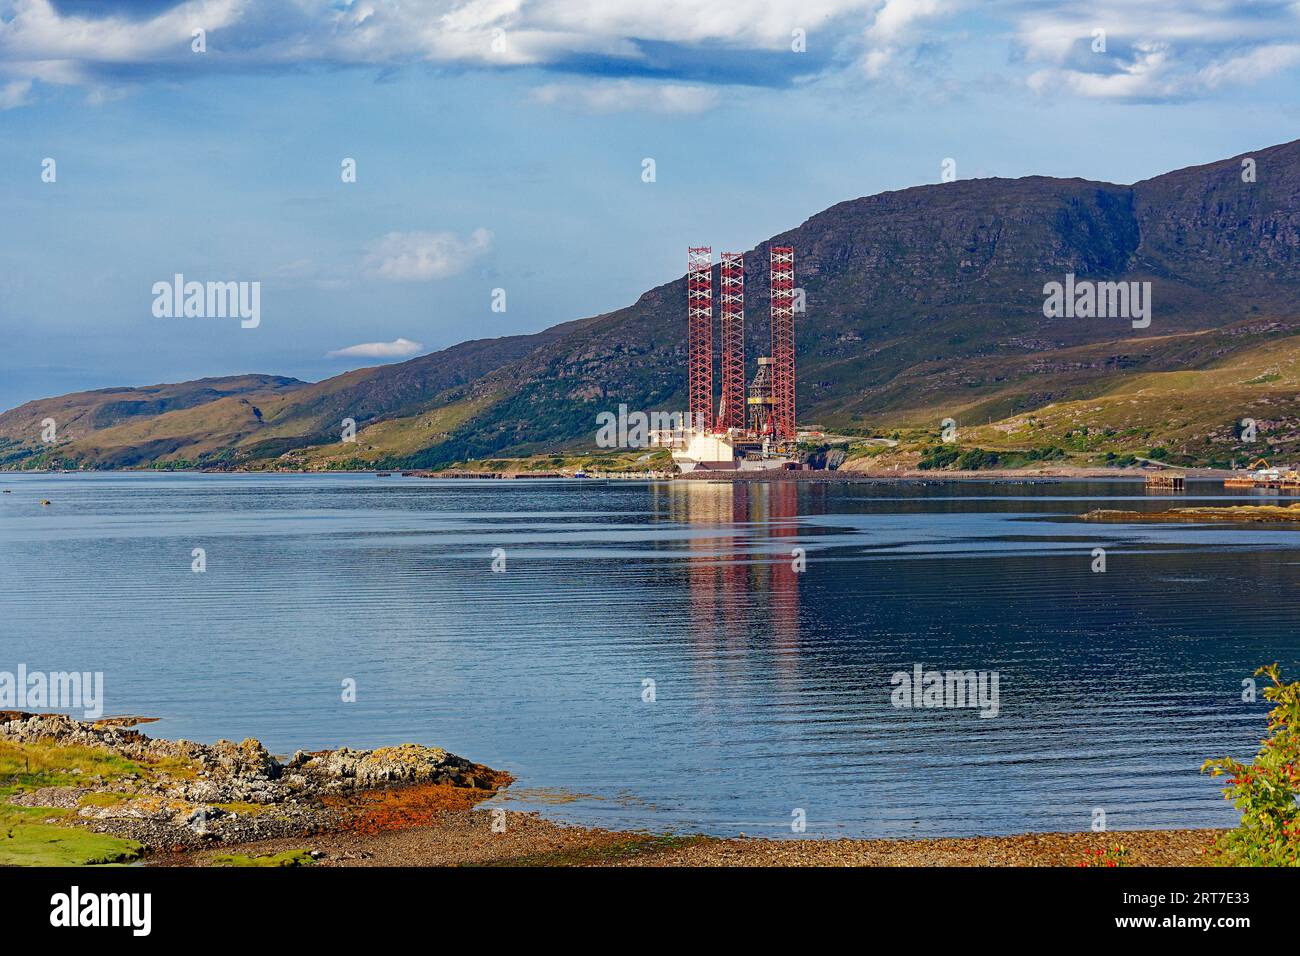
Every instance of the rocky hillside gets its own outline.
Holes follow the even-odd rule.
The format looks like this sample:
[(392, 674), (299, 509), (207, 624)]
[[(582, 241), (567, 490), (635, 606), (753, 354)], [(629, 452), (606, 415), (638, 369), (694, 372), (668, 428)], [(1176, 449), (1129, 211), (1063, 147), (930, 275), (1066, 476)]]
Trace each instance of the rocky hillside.
[[(135, 467), (166, 462), (223, 465), (269, 457), (339, 434), (340, 420), (349, 416), (361, 425), (401, 416), (427, 406), (447, 389), (469, 383), (525, 354), (566, 330), (562, 325), (535, 335), (472, 341), (399, 364), (351, 371), (315, 384), (263, 374), (139, 388), (104, 389), (31, 402), (0, 415), (0, 467), (43, 466), (50, 462), (91, 467)], [(43, 441), (42, 422), (51, 417), (56, 422), (56, 441), (51, 445)]]
[[(770, 244), (794, 245), (797, 283), (806, 292), (807, 312), (797, 322), (800, 421), (863, 434), (937, 425), (942, 417), (989, 424), (1130, 389), (1137, 376), (1217, 370), (1246, 357), (1294, 347), (1300, 324), (1300, 148), (1299, 141), (1128, 185), (1037, 177), (961, 181), (902, 190), (840, 203), (747, 252), (749, 356), (765, 354), (767, 253)], [(681, 409), (685, 402), (685, 277), (648, 291), (628, 308), (525, 336), (473, 342), (397, 365), (356, 371), (311, 386), (258, 375), (259, 391), (149, 410), (146, 396), (119, 396), (61, 425), (58, 445), (43, 445), (33, 424), (66, 411), (73, 396), (25, 405), (0, 417), (0, 462), (17, 467), (56, 462), (101, 466), (180, 462), (230, 467), (379, 465), (429, 467), (464, 459), (541, 451), (593, 441), (595, 414), (623, 402), (635, 409)], [(1079, 280), (1151, 282), (1151, 325), (1137, 330), (1127, 318), (1048, 318), (1043, 315), (1044, 283), (1063, 281), (1069, 272)], [(1257, 396), (1246, 379), (1239, 395), (1199, 412), (1192, 394), (1184, 431), (1231, 434), (1240, 402), (1252, 403), (1279, 380), (1264, 371)], [(1164, 410), (1153, 404), (1131, 414), (1145, 443), (1165, 441)], [(1269, 418), (1284, 431), (1295, 431), (1300, 412), (1290, 396), (1268, 393)], [(347, 416), (362, 425), (356, 444), (337, 443), (338, 423)], [(1242, 174), (1246, 158), (1253, 160), (1254, 182)]]

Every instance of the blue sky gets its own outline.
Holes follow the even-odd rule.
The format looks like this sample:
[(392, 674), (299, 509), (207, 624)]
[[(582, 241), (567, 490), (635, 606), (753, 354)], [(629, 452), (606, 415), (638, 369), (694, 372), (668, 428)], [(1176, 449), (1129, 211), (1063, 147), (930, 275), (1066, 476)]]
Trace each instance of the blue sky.
[[(475, 338), (518, 333), (617, 308), (684, 271), (687, 244), (743, 250), (840, 200), (939, 180), (943, 159), (956, 159), (958, 178), (1044, 174), (1127, 182), (1300, 137), (1300, 2), (1022, 2), (926, 0), (716, 0), (709, 2), (622, 0), (356, 0), (214, 0), (117, 2), (0, 0), (0, 408), (64, 391), (256, 371), (315, 379)], [(151, 287), (178, 272), (190, 280), (261, 282), (261, 325), (244, 330), (236, 320), (155, 318)], [(342, 159), (356, 159), (357, 182), (341, 181)], [(506, 289), (506, 312), (491, 311), (494, 288)], [(43, 159), (55, 159), (57, 180), (42, 182)], [(642, 182), (643, 159), (655, 160), (656, 181)], [(205, 53), (193, 50), (196, 28), (204, 29)]]

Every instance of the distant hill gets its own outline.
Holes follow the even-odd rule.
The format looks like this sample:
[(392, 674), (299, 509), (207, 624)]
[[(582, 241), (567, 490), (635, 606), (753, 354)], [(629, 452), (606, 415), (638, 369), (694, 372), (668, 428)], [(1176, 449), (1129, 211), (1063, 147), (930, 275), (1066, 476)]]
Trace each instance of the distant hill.
[[(768, 245), (794, 245), (797, 283), (806, 292), (807, 312), (797, 320), (799, 420), (860, 435), (936, 430), (950, 416), (987, 443), (1064, 444), (1073, 454), (1162, 449), (1175, 460), (1222, 461), (1244, 454), (1236, 423), (1248, 416), (1266, 424), (1252, 450), (1288, 455), (1300, 451), (1300, 408), (1293, 360), (1300, 342), (1300, 140), (1128, 185), (1038, 177), (972, 180), (918, 187), (839, 203), (746, 253), (748, 355), (766, 354)], [(270, 376), (246, 376), (140, 389), (104, 390), (33, 402), (0, 415), (0, 465), (117, 467), (182, 463), (216, 467), (312, 466), (434, 467), (464, 459), (523, 454), (592, 443), (596, 414), (624, 402), (634, 409), (681, 410), (685, 405), (685, 277), (648, 291), (627, 308), (528, 335), (470, 342), (399, 364), (354, 371), (312, 385)], [(1043, 286), (1069, 273), (1081, 280), (1150, 281), (1153, 289), (1152, 325), (1135, 330), (1126, 319), (1048, 319), (1043, 314)], [(1078, 441), (1092, 402), (1124, 411), (1122, 428), (1096, 423), (1104, 440)], [(57, 444), (41, 443), (39, 422), (48, 416), (60, 423)], [(360, 425), (355, 445), (337, 442), (343, 417)], [(1254, 161), (1255, 182), (1243, 181), (1243, 158)], [(1060, 409), (1078, 413), (1068, 426)]]

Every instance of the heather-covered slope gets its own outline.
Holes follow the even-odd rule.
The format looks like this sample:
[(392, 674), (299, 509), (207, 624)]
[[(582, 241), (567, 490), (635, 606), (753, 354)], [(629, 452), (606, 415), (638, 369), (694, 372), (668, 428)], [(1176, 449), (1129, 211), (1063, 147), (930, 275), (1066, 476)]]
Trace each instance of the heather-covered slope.
[[(212, 443), (226, 444), (240, 433), (248, 419), (256, 420), (256, 406), (308, 385), (295, 379), (268, 375), (247, 375), (132, 388), (108, 388), (30, 402), (0, 415), (0, 466), (22, 464), (48, 447), (43, 440), (46, 420), (54, 420), (56, 448), (75, 458), (99, 464), (116, 463), (113, 451), (104, 456), (103, 448), (122, 448), (132, 464), (168, 455), (173, 441), (153, 442), (166, 433), (170, 420), (186, 421)], [(87, 444), (96, 435), (117, 435), (105, 445)]]
[[(800, 421), (860, 431), (933, 424), (942, 416), (986, 421), (1111, 392), (1131, 376), (1215, 367), (1300, 333), (1300, 147), (1300, 141), (1253, 152), (1255, 182), (1242, 179), (1242, 157), (1166, 174), (1131, 186), (1039, 177), (973, 180), (925, 186), (842, 202), (746, 253), (749, 356), (767, 353), (767, 249), (773, 243), (796, 247), (796, 282), (806, 292), (807, 312), (797, 319)], [(473, 342), (396, 365), (354, 372), (310, 386), (281, 387), (254, 403), (262, 415), (251, 422), (239, 401), (216, 404), (194, 432), (177, 410), (161, 410), (162, 426), (105, 421), (92, 440), (73, 429), (55, 455), (96, 466), (157, 458), (260, 467), (284, 455), (304, 463), (319, 460), (346, 416), (363, 425), (356, 447), (331, 448), (325, 456), (336, 463), (431, 466), (466, 458), (534, 451), (591, 440), (596, 414), (624, 402), (633, 408), (678, 410), (685, 402), (685, 282), (683, 277), (647, 292), (625, 309), (525, 336)], [(1153, 306), (1151, 327), (1135, 330), (1127, 319), (1051, 319), (1043, 317), (1043, 286), (1068, 274), (1084, 279), (1152, 282)], [(10, 454), (47, 451), (31, 444), (34, 403), (0, 417), (0, 439), (23, 445)], [(188, 434), (194, 440), (160, 452), (158, 427), (168, 435)], [(1228, 426), (1216, 405), (1201, 430)], [(1158, 440), (1160, 409), (1148, 410)]]
[[(1255, 152), (1256, 182), (1243, 182), (1241, 157), (1128, 186), (1048, 179), (980, 180), (922, 187), (841, 203), (746, 254), (750, 355), (765, 353), (767, 253), (770, 244), (794, 245), (798, 285), (806, 290), (808, 311), (797, 323), (800, 419), (841, 428), (868, 428), (934, 421), (951, 413), (986, 419), (1104, 390), (1128, 374), (1211, 365), (1225, 356), (1295, 332), (1300, 319), (1300, 142)], [(632, 307), (591, 321), (580, 336), (560, 338), (474, 386), (508, 395), (412, 462), (426, 465), (509, 450), (536, 450), (564, 439), (590, 435), (594, 412), (624, 400), (633, 408), (680, 408), (684, 402), (684, 278), (649, 291)], [(1067, 272), (1095, 280), (1145, 280), (1154, 283), (1152, 327), (1137, 331), (1124, 319), (1046, 319), (1042, 312), (1044, 282), (1062, 280)], [(1183, 332), (1216, 329), (1215, 336), (1188, 341)]]
[[(566, 330), (563, 325), (536, 335), (471, 341), (396, 365), (355, 370), (314, 384), (267, 376), (250, 376), (135, 389), (108, 389), (31, 402), (0, 416), (0, 465), (23, 467), (51, 462), (102, 467), (130, 467), (160, 462), (218, 465), (268, 458), (338, 435), (342, 419), (350, 417), (360, 424), (392, 417), (428, 406), (444, 391), (475, 380)], [(41, 440), (41, 422), (48, 417), (56, 419), (58, 440), (52, 448)]]

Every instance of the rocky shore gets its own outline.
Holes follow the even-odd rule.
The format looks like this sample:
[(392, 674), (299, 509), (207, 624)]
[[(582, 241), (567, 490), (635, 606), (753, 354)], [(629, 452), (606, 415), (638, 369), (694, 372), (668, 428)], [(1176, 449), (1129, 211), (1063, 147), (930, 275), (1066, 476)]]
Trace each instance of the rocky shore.
[(207, 744), (151, 738), (132, 728), (141, 718), (118, 718), (89, 723), (58, 715), (0, 712), (0, 864), (76, 864), (130, 861), (163, 866), (379, 866), (503, 865), (508, 866), (1088, 866), (1123, 847), (1123, 865), (1195, 866), (1205, 864), (1217, 830), (1045, 834), (921, 840), (755, 839), (610, 831), (565, 825), (500, 805), (491, 814), (476, 806), (510, 784), (510, 776), (437, 748), (412, 744), (368, 750), (342, 749), (277, 758), (255, 739)]
[[(239, 851), (257, 859), (282, 858), (304, 846), (316, 866), (368, 866), (791, 867), (1058, 867), (1107, 866), (1122, 846), (1123, 867), (1177, 867), (1213, 865), (1213, 843), (1222, 831), (1202, 830), (1048, 833), (933, 839), (804, 839), (732, 838), (611, 831), (564, 825), (527, 813), (507, 812), (496, 828), (488, 812), (448, 810), (436, 813), (427, 825), (363, 834), (350, 831), (322, 833), (306, 842), (280, 839), (242, 846)], [(152, 862), (166, 866), (212, 865), (221, 861), (221, 849), (204, 849), (193, 853), (160, 855)]]
[(10, 763), (43, 766), (43, 772), (16, 774), (17, 782), (0, 780), (10, 807), (61, 811), (50, 821), (78, 825), (140, 844), (146, 851), (177, 850), (364, 826), (364, 812), (384, 808), (374, 795), (389, 788), (402, 791), (408, 803), (416, 803), (432, 789), (455, 792), (456, 799), (431, 801), (464, 806), (488, 797), (510, 782), (510, 776), (436, 748), (412, 744), (368, 750), (341, 749), (314, 753), (298, 752), (283, 762), (253, 738), (238, 743), (222, 740), (210, 745), (181, 740), (154, 739), (128, 727), (137, 720), (79, 721), (66, 716), (0, 711), (0, 747)]

